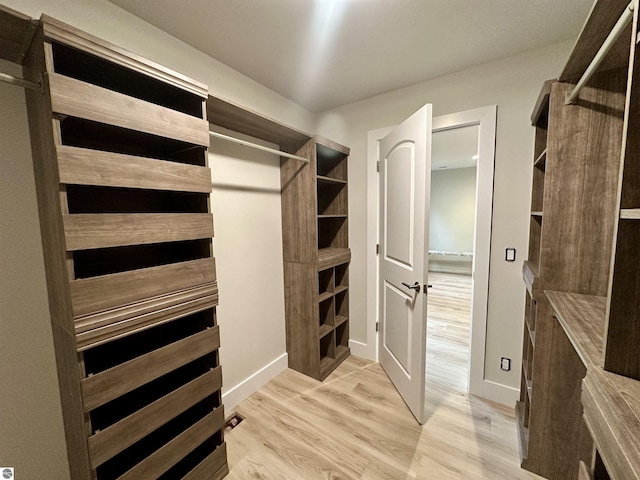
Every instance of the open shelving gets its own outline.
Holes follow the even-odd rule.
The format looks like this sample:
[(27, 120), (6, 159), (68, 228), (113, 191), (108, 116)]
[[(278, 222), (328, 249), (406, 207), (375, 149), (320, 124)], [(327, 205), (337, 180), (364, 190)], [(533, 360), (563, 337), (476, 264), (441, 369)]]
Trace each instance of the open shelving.
[[(559, 81), (546, 82), (532, 118), (536, 131), (532, 185), (531, 228), (528, 261), (522, 266), (526, 292), (520, 402), (516, 406), (523, 467), (551, 480), (578, 479), (605, 480), (640, 479), (640, 430), (638, 401), (640, 389), (640, 313), (640, 257), (637, 246), (640, 241), (640, 115), (638, 39), (638, 3), (625, 0), (596, 0)], [(566, 100), (595, 57), (615, 25), (623, 27), (573, 102)]]
[(23, 51), (11, 60), (23, 64), (25, 80), (42, 84), (42, 91), (27, 91), (27, 102), (56, 361), (71, 479), (88, 480), (162, 478), (221, 479), (228, 471), (223, 429), (225, 420), (221, 394), (222, 378), (219, 355), (220, 337), (216, 316), (218, 289), (212, 243), (213, 221), (209, 205), (211, 170), (207, 167), (208, 127), (205, 110), (208, 87), (44, 15), (39, 22), (19, 18), (12, 23), (12, 12), (0, 7), (3, 36), (24, 28), (30, 40), (20, 44)]
[(310, 166), (301, 168), (292, 161), (284, 160), (281, 165), (284, 258), (285, 264), (285, 298), (289, 367), (322, 381), (349, 355), (349, 327), (348, 264), (351, 257), (348, 240), (348, 169), (347, 164), (349, 149), (321, 137), (315, 137), (297, 151), (299, 155), (308, 155), (311, 159)]

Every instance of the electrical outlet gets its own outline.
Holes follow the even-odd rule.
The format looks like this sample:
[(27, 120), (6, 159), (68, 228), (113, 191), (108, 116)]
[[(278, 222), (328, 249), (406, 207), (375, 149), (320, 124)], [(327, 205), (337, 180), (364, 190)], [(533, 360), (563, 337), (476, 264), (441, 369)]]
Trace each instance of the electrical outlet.
[(506, 371), (510, 371), (511, 369), (511, 359), (506, 357), (501, 357), (501, 361), (500, 366), (501, 370)]

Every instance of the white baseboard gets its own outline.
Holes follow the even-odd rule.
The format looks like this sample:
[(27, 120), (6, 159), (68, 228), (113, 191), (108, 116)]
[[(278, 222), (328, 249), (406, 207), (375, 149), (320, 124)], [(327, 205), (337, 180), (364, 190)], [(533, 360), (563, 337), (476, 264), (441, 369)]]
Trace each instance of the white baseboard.
[(480, 395), (482, 398), (493, 401), (512, 408), (515, 404), (519, 397), (519, 389), (496, 383), (485, 379), (482, 384), (482, 391)]
[(375, 352), (375, 348), (371, 348), (368, 344), (351, 340), (349, 340), (349, 346), (351, 354), (368, 360), (377, 361)]
[(274, 378), (283, 371), (288, 368), (288, 354), (285, 353), (280, 356), (235, 386), (226, 391), (223, 390), (222, 398), (225, 409), (225, 413), (228, 414), (241, 402)]

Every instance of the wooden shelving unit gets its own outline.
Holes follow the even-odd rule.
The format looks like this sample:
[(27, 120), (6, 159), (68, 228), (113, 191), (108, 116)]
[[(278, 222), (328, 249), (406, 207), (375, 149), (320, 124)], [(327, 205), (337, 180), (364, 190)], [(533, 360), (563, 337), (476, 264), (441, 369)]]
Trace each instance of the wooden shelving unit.
[(289, 367), (322, 381), (349, 353), (349, 317), (348, 266), (351, 256), (348, 246), (348, 171), (347, 164), (349, 149), (327, 139), (312, 136), (223, 99), (210, 96), (207, 103), (208, 120), (213, 124), (276, 144), (281, 150), (311, 160), (308, 165), (297, 160), (281, 157), (283, 247), (287, 344)]
[(302, 168), (293, 161), (283, 161), (281, 166), (283, 191), (282, 196), (287, 346), (290, 367), (319, 380), (326, 378), (349, 354), (349, 301), (348, 264), (350, 260), (350, 251), (348, 247), (348, 149), (322, 137), (315, 137), (300, 149), (300, 154), (309, 155), (312, 160), (310, 166)]
[(566, 99), (629, 4), (627, 0), (596, 0), (571, 57), (558, 81), (546, 82), (531, 119), (536, 129), (529, 256), (522, 269), (527, 292), (525, 312), (521, 392), (516, 408), (523, 467), (550, 479), (640, 479), (639, 415), (640, 375), (640, 319), (637, 306), (640, 302), (640, 258), (637, 247), (640, 237), (638, 209), (640, 205), (639, 130), (638, 59), (636, 53), (638, 22), (638, 3), (630, 23), (571, 105)]
[(212, 246), (213, 222), (209, 207), (210, 171), (207, 166), (208, 126), (205, 110), (207, 87), (47, 16), (37, 22), (2, 7), (0, 11), (0, 50), (4, 58), (23, 65), (25, 80), (41, 84), (41, 91), (26, 90), (53, 335), (70, 472), (72, 480), (166, 478), (221, 479), (228, 471), (223, 430), (225, 419), (221, 396), (222, 377), (218, 354), (220, 336), (216, 318), (218, 291)]

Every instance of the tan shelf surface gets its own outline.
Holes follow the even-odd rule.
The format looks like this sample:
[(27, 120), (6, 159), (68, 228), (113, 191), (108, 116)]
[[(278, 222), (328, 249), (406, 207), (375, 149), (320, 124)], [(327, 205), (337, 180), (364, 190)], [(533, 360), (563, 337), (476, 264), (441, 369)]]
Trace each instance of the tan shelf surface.
[(318, 175), (317, 178), (318, 183), (333, 184), (338, 184), (342, 185), (343, 184), (347, 184), (347, 182), (348, 181), (335, 178), (323, 176)]
[(621, 209), (620, 213), (620, 217), (621, 219), (632, 220), (639, 220), (640, 218), (640, 209), (635, 208), (633, 209)]
[(589, 369), (583, 383), (582, 401), (584, 406), (584, 413), (599, 452), (612, 479), (629, 480), (640, 479), (640, 382), (635, 380), (608, 372), (599, 367)]
[(523, 279), (531, 297), (535, 296), (534, 295), (534, 291), (539, 290), (538, 281), (539, 276), (538, 271), (538, 266), (530, 261), (524, 261), (523, 264)]
[(560, 324), (586, 367), (599, 366), (602, 360), (603, 342), (605, 319), (606, 297), (583, 295), (549, 291), (544, 292)]
[(318, 249), (318, 270), (322, 270), (342, 264), (350, 262), (351, 254), (349, 248), (337, 248), (329, 247), (329, 248)]
[(321, 325), (319, 328), (319, 338), (322, 338), (328, 334), (333, 330), (333, 327), (329, 325)]
[(324, 292), (320, 294), (318, 298), (318, 302), (320, 303), (333, 297), (333, 293), (331, 292)]

